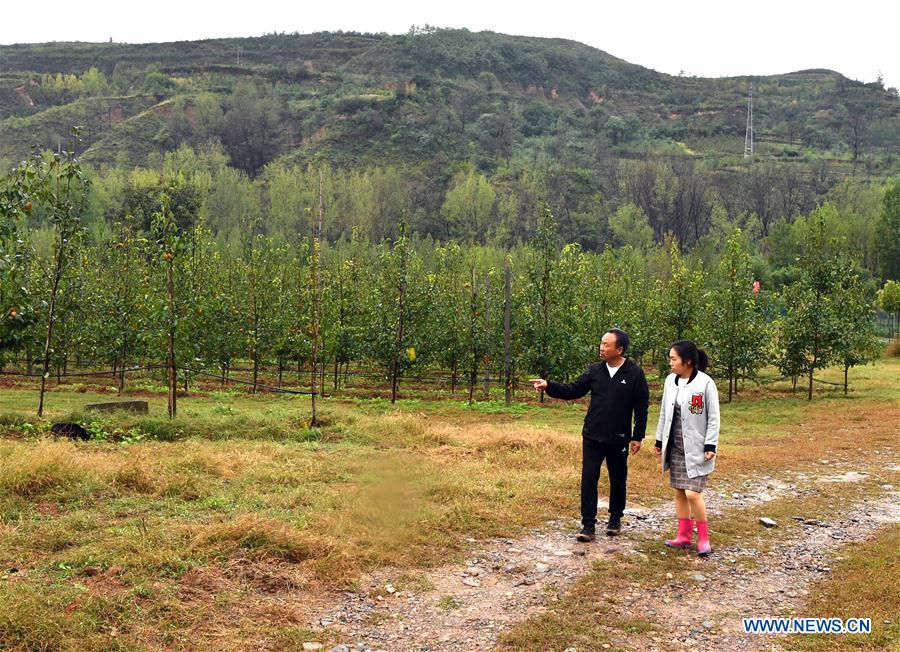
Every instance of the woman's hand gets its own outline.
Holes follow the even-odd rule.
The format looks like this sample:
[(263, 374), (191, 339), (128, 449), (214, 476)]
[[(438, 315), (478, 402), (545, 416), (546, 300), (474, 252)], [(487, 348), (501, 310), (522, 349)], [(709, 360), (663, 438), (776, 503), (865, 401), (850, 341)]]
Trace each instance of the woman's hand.
[(712, 451), (706, 451), (704, 454), (706, 462), (714, 458), (712, 457), (715, 457), (716, 453)]
[(529, 382), (531, 382), (535, 390), (539, 391), (545, 391), (548, 385), (547, 381), (544, 379), (530, 379)]
[(654, 446), (654, 449), (657, 456), (660, 456), (661, 454), (661, 447), (658, 447)]

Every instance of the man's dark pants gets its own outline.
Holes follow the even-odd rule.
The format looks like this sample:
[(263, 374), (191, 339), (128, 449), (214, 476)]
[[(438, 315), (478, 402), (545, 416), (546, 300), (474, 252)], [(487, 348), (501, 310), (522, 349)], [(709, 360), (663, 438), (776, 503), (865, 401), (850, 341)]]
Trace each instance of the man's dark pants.
[(609, 513), (611, 517), (621, 518), (625, 510), (628, 451), (629, 443), (626, 439), (617, 444), (601, 442), (583, 437), (582, 477), (581, 482), (581, 505), (582, 523), (585, 528), (594, 528), (596, 523), (598, 494), (598, 485), (602, 462), (606, 459), (610, 483)]

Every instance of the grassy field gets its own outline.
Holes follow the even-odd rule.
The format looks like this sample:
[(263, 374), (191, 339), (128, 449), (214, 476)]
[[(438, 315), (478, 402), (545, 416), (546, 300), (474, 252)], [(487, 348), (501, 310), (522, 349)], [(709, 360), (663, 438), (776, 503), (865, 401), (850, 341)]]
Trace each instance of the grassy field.
[(885, 529), (865, 547), (855, 547), (837, 568), (833, 577), (820, 585), (814, 593), (810, 602), (810, 612), (825, 617), (851, 618), (863, 613), (873, 621), (873, 634), (867, 635), (797, 637), (794, 642), (797, 649), (821, 651), (858, 650), (896, 650), (900, 641), (900, 583), (897, 579), (900, 575), (900, 526), (896, 524)]
[[(464, 555), (470, 537), (517, 536), (549, 519), (577, 515), (582, 407), (581, 403), (527, 401), (508, 408), (495, 399), (469, 406), (459, 400), (434, 400), (411, 391), (396, 407), (383, 399), (335, 398), (324, 400), (323, 425), (310, 429), (307, 398), (208, 390), (181, 399), (177, 420), (165, 419), (165, 397), (149, 388), (136, 393), (150, 402), (150, 416), (117, 413), (103, 418), (81, 412), (84, 404), (110, 397), (87, 386), (62, 386), (47, 397), (47, 420), (35, 419), (36, 393), (30, 388), (3, 388), (0, 404), (0, 650), (201, 649), (293, 649), (306, 637), (303, 615), (327, 590), (351, 586), (362, 571), (386, 565), (409, 570), (412, 579), (423, 569)], [(783, 469), (815, 470), (821, 458), (851, 460), (862, 451), (897, 450), (900, 419), (900, 361), (893, 359), (852, 371), (850, 396), (830, 385), (819, 385), (813, 403), (782, 382), (747, 390), (734, 403), (724, 405), (717, 484)], [(643, 450), (631, 461), (629, 501), (650, 505), (670, 498), (652, 451)], [(868, 586), (866, 577), (886, 567), (896, 532), (842, 566), (841, 582)], [(87, 443), (55, 441), (45, 435), (49, 423), (68, 418), (86, 424), (94, 438)], [(558, 620), (526, 625), (511, 638), (523, 647), (539, 647), (541, 631), (580, 627), (579, 622)], [(822, 609), (841, 611), (842, 591), (825, 586), (815, 597)], [(720, 528), (723, 539), (742, 536), (748, 527), (736, 513)], [(597, 569), (591, 582), (610, 582), (621, 569)], [(652, 404), (647, 449), (652, 445), (658, 408)], [(840, 370), (829, 370), (821, 379), (838, 382)]]

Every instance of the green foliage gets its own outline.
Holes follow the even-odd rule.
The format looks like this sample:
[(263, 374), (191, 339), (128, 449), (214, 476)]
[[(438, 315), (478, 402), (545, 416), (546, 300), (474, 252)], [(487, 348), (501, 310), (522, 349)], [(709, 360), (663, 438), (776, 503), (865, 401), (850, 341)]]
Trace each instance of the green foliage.
[(796, 283), (787, 287), (781, 297), (783, 316), (778, 320), (779, 348), (777, 363), (783, 374), (795, 378), (806, 374), (809, 380), (808, 395), (811, 400), (814, 371), (825, 367), (835, 359), (843, 326), (841, 321), (842, 301), (839, 290), (850, 270), (848, 263), (836, 253), (834, 240), (830, 238), (825, 221), (826, 210), (818, 209), (809, 219), (799, 262), (799, 277)]
[(768, 342), (764, 313), (753, 284), (754, 279), (750, 264), (750, 258), (741, 232), (738, 228), (728, 239), (716, 270), (715, 286), (709, 299), (707, 318), (710, 348), (715, 352), (714, 366), (729, 378), (728, 401), (737, 389), (737, 382), (740, 377), (753, 379), (766, 360), (765, 352)]
[(900, 339), (900, 282), (891, 280), (887, 282), (877, 293), (877, 298), (878, 306), (886, 312), (891, 314), (891, 336)]
[[(151, 233), (155, 227), (153, 222), (160, 209), (162, 179), (152, 178), (138, 181), (134, 180), (129, 181), (121, 197), (120, 219), (131, 224), (135, 228), (145, 233)], [(183, 182), (171, 185), (166, 191), (166, 201), (175, 221), (173, 226), (182, 231), (190, 231), (193, 227), (193, 223), (200, 206), (200, 198), (196, 186)]]
[(160, 97), (163, 97), (170, 93), (175, 87), (175, 83), (166, 75), (161, 72), (154, 70), (150, 70), (144, 76), (140, 88), (143, 93)]
[[(84, 227), (83, 220), (88, 200), (90, 182), (71, 151), (60, 151), (43, 155), (34, 153), (31, 165), (35, 202), (44, 207), (52, 230), (51, 259), (45, 279), (48, 283), (41, 289), (42, 307), (46, 306), (46, 317), (43, 324), (43, 345), (41, 355), (43, 366), (37, 416), (42, 416), (45, 387), (52, 361), (65, 365), (71, 341), (65, 329), (57, 329), (57, 341), (54, 341), (54, 327), (58, 320), (64, 325), (71, 325), (71, 319), (59, 319), (74, 313), (80, 302), (80, 277), (71, 274), (70, 269), (81, 242)], [(77, 140), (77, 130), (72, 136)]]
[(838, 317), (840, 330), (837, 339), (835, 357), (845, 370), (844, 385), (846, 394), (848, 385), (847, 373), (850, 368), (871, 362), (878, 358), (882, 347), (876, 335), (874, 315), (875, 311), (875, 294), (873, 284), (865, 283), (858, 273), (849, 269), (840, 280), (838, 291), (840, 306)]
[(451, 372), (451, 391), (455, 391), (459, 370), (464, 367), (466, 352), (466, 332), (465, 328), (466, 302), (465, 259), (461, 247), (455, 243), (450, 243), (435, 252), (435, 270), (428, 278), (429, 292), (432, 296), (439, 299), (430, 313), (430, 319), (427, 327), (431, 336), (427, 350), (435, 362)]
[(493, 211), (496, 194), (484, 175), (478, 175), (470, 168), (465, 172), (461, 173), (455, 178), (447, 192), (442, 209), (442, 215), (447, 225), (447, 236), (454, 239), (469, 242), (478, 242), (483, 241)]
[(228, 107), (222, 119), (221, 137), (233, 165), (250, 174), (254, 174), (273, 158), (279, 147), (280, 122), (281, 104), (273, 89), (267, 86), (258, 86), (251, 82), (239, 82), (227, 102)]
[(41, 174), (38, 160), (33, 157), (0, 181), (0, 364), (4, 363), (7, 356), (21, 345), (21, 337), (27, 326), (34, 323), (35, 315), (27, 280), (27, 275), (30, 262), (30, 253), (24, 241), (24, 223), (38, 197)]
[(701, 266), (695, 270), (690, 268), (677, 244), (672, 240), (668, 250), (670, 263), (669, 277), (666, 282), (658, 281), (655, 294), (657, 311), (656, 316), (661, 328), (659, 343), (660, 365), (662, 371), (668, 370), (668, 352), (670, 344), (675, 341), (686, 339), (694, 340), (702, 343), (705, 340), (702, 327), (702, 311), (707, 301), (704, 292), (705, 274)]
[(654, 237), (653, 230), (645, 213), (639, 207), (629, 203), (619, 208), (609, 219), (609, 227), (614, 236), (616, 245), (623, 246), (629, 246), (639, 251), (646, 251), (653, 245)]
[(883, 310), (890, 312), (900, 312), (900, 281), (889, 280), (878, 293), (879, 304)]
[(875, 240), (878, 257), (878, 267), (881, 277), (886, 280), (900, 280), (900, 182), (894, 180), (888, 184), (884, 195), (882, 209), (876, 227), (876, 236)]
[[(0, 84), (0, 161), (22, 160), (34, 144), (55, 149), (75, 125), (81, 125), (83, 142), (77, 152), (87, 164), (123, 168), (150, 166), (183, 145), (202, 150), (219, 141), (233, 166), (256, 178), (269, 165), (326, 164), (362, 175), (373, 168), (400, 169), (410, 232), (449, 237), (439, 209), (469, 163), (500, 198), (535, 174), (545, 200), (560, 220), (560, 232), (586, 249), (600, 249), (606, 242), (602, 217), (630, 202), (644, 210), (658, 242), (670, 231), (684, 248), (706, 233), (714, 204), (725, 205), (730, 219), (755, 213), (767, 235), (770, 224), (808, 211), (845, 177), (881, 178), (897, 172), (898, 96), (879, 87), (852, 82), (829, 70), (756, 78), (758, 129), (766, 135), (750, 163), (740, 159), (746, 80), (673, 77), (635, 66), (578, 43), (455, 30), (433, 30), (403, 35), (329, 33), (144, 45), (67, 43), (5, 46), (4, 77)], [(396, 213), (368, 233), (375, 239), (395, 237)], [(532, 221), (513, 230), (527, 233), (535, 217), (534, 203), (519, 214)], [(481, 220), (475, 240), (491, 236)], [(597, 196), (612, 204), (597, 215)], [(237, 66), (233, 56), (239, 50), (247, 55)], [(398, 181), (384, 181), (395, 191)]]
[[(398, 166), (357, 169), (279, 164), (266, 167), (256, 178), (230, 167), (220, 145), (197, 150), (184, 146), (153, 161), (154, 167), (84, 173), (84, 219), (66, 251), (67, 273), (60, 276), (54, 340), (47, 369), (60, 374), (73, 367), (116, 369), (120, 386), (127, 367), (165, 364), (170, 340), (177, 354), (177, 384), (189, 387), (197, 370), (219, 376), (224, 387), (233, 371), (250, 363), (270, 373), (309, 367), (313, 350), (310, 233), (322, 197), (320, 373), (324, 364), (334, 387), (354, 382), (353, 368), (378, 369), (398, 382), (432, 373), (449, 376), (454, 389), (466, 381), (473, 399), (479, 375), (498, 377), (503, 370), (502, 269), (507, 255), (512, 265), (512, 366), (515, 379), (533, 373), (565, 380), (595, 359), (597, 342), (605, 330), (616, 325), (632, 334), (631, 355), (646, 363), (664, 362), (672, 340), (691, 337), (709, 348), (716, 375), (752, 379), (758, 363), (773, 350), (787, 376), (809, 375), (827, 360), (859, 365), (872, 357), (867, 326), (872, 317), (864, 301), (852, 311), (838, 308), (853, 297), (871, 297), (875, 230), (861, 228), (881, 211), (884, 186), (842, 182), (829, 191), (829, 201), (810, 215), (772, 222), (767, 237), (757, 217), (734, 215), (714, 197), (709, 233), (698, 236), (691, 220), (678, 222), (679, 188), (688, 191), (698, 182), (695, 171), (668, 163), (622, 164), (622, 186), (592, 200), (588, 213), (569, 205), (572, 180), (589, 187), (595, 178), (585, 169), (574, 173), (498, 170), (491, 174), (467, 163), (448, 179), (450, 192), (428, 195)], [(57, 214), (19, 170), (3, 179), (4, 247), (20, 257), (5, 257), (4, 302), (24, 306), (32, 317), (3, 332), (7, 362), (13, 356), (24, 369), (42, 361), (49, 307), (37, 299), (52, 292)], [(650, 214), (638, 203), (618, 201), (650, 183), (644, 176), (653, 177)], [(609, 244), (600, 254), (580, 246), (572, 236), (592, 230), (596, 242)], [(462, 242), (433, 238), (430, 232), (446, 231), (449, 215)], [(556, 197), (564, 210), (537, 209), (542, 197)], [(677, 226), (688, 245), (665, 235)], [(766, 289), (759, 297), (751, 293), (754, 278)], [(421, 231), (399, 233), (407, 219)], [(32, 213), (24, 210), (25, 197), (35, 197)], [(163, 375), (155, 372), (151, 391), (157, 391)], [(779, 320), (768, 336), (764, 325)], [(751, 236), (734, 233), (741, 224)]]
[(542, 378), (555, 377), (564, 372), (557, 363), (556, 354), (561, 350), (562, 340), (569, 337), (553, 323), (561, 308), (556, 296), (558, 289), (555, 272), (559, 257), (555, 218), (549, 209), (545, 209), (540, 219), (537, 232), (531, 243), (530, 257), (527, 274), (528, 282), (525, 289), (526, 307), (524, 318), (524, 334), (532, 344), (525, 362), (527, 368), (536, 369)]

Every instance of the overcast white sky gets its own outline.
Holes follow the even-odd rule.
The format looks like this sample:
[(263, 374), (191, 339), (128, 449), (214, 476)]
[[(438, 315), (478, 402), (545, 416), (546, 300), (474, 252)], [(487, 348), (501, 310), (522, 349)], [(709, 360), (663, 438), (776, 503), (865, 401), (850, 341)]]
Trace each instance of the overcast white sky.
[(137, 42), (169, 41), (232, 36), (253, 36), (271, 32), (338, 30), (403, 33), (413, 24), (495, 31), (510, 34), (569, 38), (594, 46), (627, 61), (672, 74), (682, 71), (699, 76), (774, 74), (810, 68), (831, 68), (853, 79), (873, 82), (880, 70), (886, 86), (900, 87), (900, 3), (889, 0), (855, 0), (848, 2), (789, 0), (662, 2), (655, 0), (581, 0), (508, 1), (472, 0), (395, 0), (290, 2), (269, 0), (204, 2), (165, 0), (138, 2), (101, 0), (35, 1), (4, 0), (0, 16), (0, 44), (61, 40)]

